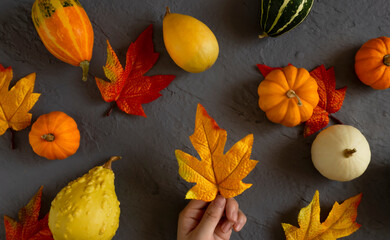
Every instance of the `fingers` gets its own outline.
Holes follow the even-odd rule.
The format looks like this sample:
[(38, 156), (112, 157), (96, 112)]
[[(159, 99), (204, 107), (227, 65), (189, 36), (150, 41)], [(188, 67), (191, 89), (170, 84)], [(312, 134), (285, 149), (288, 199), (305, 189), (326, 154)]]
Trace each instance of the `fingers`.
[(226, 232), (232, 228), (237, 232), (241, 230), (245, 224), (247, 220), (247, 219), (244, 213), (239, 209), (239, 205), (235, 199), (233, 198), (229, 198), (228, 200), (227, 198), (226, 211), (226, 215), (228, 222), (224, 223), (221, 227), (222, 231)]
[(191, 214), (195, 211), (202, 210), (206, 207), (208, 203), (200, 200), (191, 200), (187, 205), (181, 212), (180, 215), (186, 216), (189, 215), (193, 215)]
[(204, 214), (202, 219), (199, 224), (197, 228), (200, 238), (198, 239), (206, 239), (206, 236), (210, 236), (214, 234), (215, 230), (221, 219), (225, 210), (226, 203), (226, 199), (222, 196), (218, 195), (213, 202), (210, 203)]
[(247, 217), (246, 216), (240, 209), (238, 212), (237, 222), (233, 225), (233, 229), (237, 232), (241, 231), (242, 227), (243, 228), (247, 221)]
[(232, 222), (227, 219), (225, 219), (222, 223), (220, 228), (223, 233), (231, 233), (233, 225), (234, 225), (234, 222)]
[(221, 239), (230, 239), (230, 237), (232, 233), (232, 224), (227, 218), (223, 218), (220, 222), (215, 230), (215, 235), (219, 237)]
[(237, 202), (234, 198), (226, 199), (219, 195), (210, 203), (197, 200), (192, 200), (183, 210), (179, 215), (178, 234), (178, 239), (184, 239), (190, 235), (192, 236), (196, 236), (196, 239), (207, 239), (211, 236), (218, 236), (222, 239), (229, 239), (233, 230), (239, 232), (243, 227), (247, 220), (245, 214), (240, 210)]
[(239, 206), (237, 202), (234, 198), (229, 198), (228, 200), (227, 198), (226, 209), (226, 216), (229, 221), (235, 223), (237, 221)]
[(197, 200), (191, 200), (185, 208), (181, 211), (179, 215), (178, 226), (178, 236), (183, 237), (188, 235), (199, 223), (204, 213), (206, 207), (208, 203), (203, 201)]

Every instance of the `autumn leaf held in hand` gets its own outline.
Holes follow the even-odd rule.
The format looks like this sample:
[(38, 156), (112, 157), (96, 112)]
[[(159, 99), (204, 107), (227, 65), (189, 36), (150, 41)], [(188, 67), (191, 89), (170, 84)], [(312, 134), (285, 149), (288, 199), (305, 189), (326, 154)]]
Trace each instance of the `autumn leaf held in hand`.
[(253, 142), (253, 135), (251, 134), (242, 139), (238, 142), (224, 155), (224, 149), (227, 138), (227, 134), (225, 130), (220, 128), (217, 124), (208, 114), (202, 105), (198, 104), (196, 116), (194, 134), (190, 136), (190, 140), (198, 153), (201, 159), (200, 161), (196, 158), (179, 150), (175, 152), (179, 167), (179, 173), (182, 178), (189, 182), (196, 183), (194, 187), (187, 192), (186, 199), (194, 199), (206, 201), (210, 201), (214, 200), (218, 193), (227, 198), (235, 197), (253, 185), (244, 183), (242, 181), (253, 169), (256, 165), (258, 161), (252, 160), (250, 158)]
[(11, 132), (13, 130), (18, 131), (22, 130), (30, 125), (31, 123), (32, 114), (29, 112), (39, 98), (40, 94), (36, 93), (33, 93), (36, 75), (33, 73), (21, 79), (9, 90), (10, 83), (13, 77), (13, 72), (11, 66), (5, 69), (0, 63), (0, 135), (3, 135), (8, 128), (11, 128)]
[(53, 240), (51, 232), (48, 226), (48, 213), (44, 218), (40, 220), (38, 219), (41, 206), (42, 186), (31, 200), (30, 200), (28, 204), (20, 210), (18, 215), (19, 219), (19, 223), (7, 216), (4, 216), (4, 221), (6, 233), (6, 240)]
[(317, 240), (321, 239), (326, 240), (333, 240), (347, 236), (353, 233), (359, 229), (361, 225), (356, 223), (357, 213), (357, 209), (362, 197), (362, 194), (357, 195), (344, 201), (341, 205), (337, 202), (335, 203), (326, 220), (322, 224), (320, 221), (320, 212), (319, 193), (317, 190), (312, 201), (307, 207), (301, 209), (298, 216), (298, 222), (300, 227), (298, 228), (289, 224), (283, 223), (282, 224), (287, 240)]
[(323, 64), (312, 71), (310, 73), (312, 77), (316, 80), (319, 87), (318, 91), (320, 98), (320, 100), (316, 108), (314, 109), (312, 117), (305, 123), (304, 136), (306, 137), (318, 131), (327, 126), (329, 122), (329, 118), (330, 114), (334, 113), (340, 110), (344, 100), (346, 92), (347, 86), (340, 89), (335, 90), (336, 84), (335, 75), (333, 67), (327, 70)]
[(115, 102), (121, 110), (129, 114), (138, 115), (146, 117), (141, 104), (152, 102), (162, 95), (159, 92), (168, 86), (175, 77), (172, 75), (166, 75), (144, 76), (154, 65), (159, 57), (159, 53), (154, 52), (152, 35), (154, 26), (150, 25), (138, 38), (136, 41), (129, 46), (126, 56), (126, 65), (124, 70), (116, 55), (108, 41), (107, 42), (107, 60), (106, 64), (103, 68), (106, 76), (111, 82), (96, 78), (96, 82), (104, 100), (107, 102)]

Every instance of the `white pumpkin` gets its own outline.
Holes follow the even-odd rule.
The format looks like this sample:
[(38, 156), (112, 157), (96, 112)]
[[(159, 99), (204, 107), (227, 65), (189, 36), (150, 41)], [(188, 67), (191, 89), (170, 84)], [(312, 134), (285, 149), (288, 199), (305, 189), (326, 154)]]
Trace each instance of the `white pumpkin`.
[(312, 145), (311, 152), (312, 160), (315, 167), (322, 175), (331, 180), (344, 181), (350, 181), (362, 175), (367, 168), (371, 157), (370, 147), (366, 139), (360, 131), (354, 127), (347, 125), (335, 125), (330, 127), (329, 127), (318, 134)]

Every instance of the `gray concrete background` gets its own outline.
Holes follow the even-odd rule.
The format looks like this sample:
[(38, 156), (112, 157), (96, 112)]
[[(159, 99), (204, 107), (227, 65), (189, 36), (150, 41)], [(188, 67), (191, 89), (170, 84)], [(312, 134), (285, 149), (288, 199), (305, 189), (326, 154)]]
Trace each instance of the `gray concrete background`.
[[(309, 16), (298, 28), (278, 38), (256, 39), (260, 32), (259, 21), (260, 1), (256, 0), (134, 1), (119, 0), (81, 1), (92, 22), (95, 34), (95, 44), (88, 83), (81, 82), (81, 71), (54, 58), (41, 43), (30, 19), (33, 0), (0, 0), (0, 64), (13, 67), (15, 81), (32, 72), (37, 72), (35, 91), (43, 94), (33, 109), (33, 122), (40, 115), (56, 110), (65, 112), (75, 118), (81, 132), (81, 146), (75, 155), (63, 161), (48, 161), (34, 154), (28, 142), (29, 128), (17, 133), (17, 150), (10, 150), (10, 133), (6, 132), (0, 139), (0, 216), (6, 214), (16, 218), (18, 209), (26, 204), (40, 186), (44, 185), (43, 212), (47, 213), (51, 202), (57, 192), (70, 181), (84, 174), (91, 168), (104, 162), (112, 155), (122, 155), (124, 159), (113, 166), (116, 176), (116, 191), (121, 204), (120, 226), (115, 239), (175, 239), (177, 215), (187, 202), (184, 197), (191, 186), (179, 177), (174, 150), (179, 149), (197, 155), (188, 138), (193, 132), (197, 102), (203, 104), (218, 124), (229, 132), (226, 149), (251, 132), (255, 137), (252, 158), (260, 161), (256, 168), (244, 181), (255, 185), (237, 198), (249, 221), (241, 233), (232, 235), (232, 239), (285, 239), (280, 222), (287, 222), (296, 225), (299, 210), (310, 202), (317, 188), (320, 192), (323, 219), (327, 215), (334, 201), (342, 201), (361, 192), (365, 195), (358, 210), (358, 220), (362, 228), (346, 239), (390, 239), (390, 161), (389, 90), (375, 91), (359, 82), (354, 72), (354, 56), (359, 47), (369, 39), (390, 34), (390, 2), (385, 0), (316, 0)], [(274, 66), (283, 66), (290, 63), (310, 70), (321, 64), (335, 67), (337, 87), (349, 86), (343, 108), (335, 115), (345, 123), (359, 128), (371, 144), (372, 160), (365, 174), (352, 182), (341, 183), (328, 180), (321, 176), (313, 166), (310, 157), (310, 148), (315, 136), (302, 138), (303, 127), (288, 128), (269, 122), (257, 105), (257, 88), (262, 78), (255, 66), (258, 62)], [(104, 77), (102, 67), (105, 63), (107, 37), (124, 64), (126, 48), (150, 23), (154, 24), (154, 40), (156, 52), (161, 53), (159, 60), (149, 74), (174, 74), (178, 76), (154, 103), (143, 105), (148, 118), (127, 115), (116, 109), (110, 117), (101, 117), (110, 105), (103, 101), (92, 76)], [(220, 55), (215, 65), (205, 73), (191, 74), (178, 68), (166, 53), (162, 38), (162, 21), (166, 5), (173, 11), (194, 16), (208, 25), (216, 35), (220, 45)], [(0, 227), (0, 239), (6, 238), (2, 221)]]

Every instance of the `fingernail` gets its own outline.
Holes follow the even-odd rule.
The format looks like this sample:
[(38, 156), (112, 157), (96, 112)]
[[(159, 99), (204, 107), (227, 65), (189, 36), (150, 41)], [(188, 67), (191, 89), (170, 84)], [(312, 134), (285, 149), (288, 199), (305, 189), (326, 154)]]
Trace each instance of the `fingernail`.
[(220, 195), (217, 195), (217, 196), (214, 201), (215, 206), (218, 207), (223, 208), (225, 205), (225, 200), (226, 202), (225, 198)]
[(234, 223), (234, 230), (237, 232), (241, 230), (242, 229), (242, 225), (241, 227), (240, 223), (236, 223), (235, 225)]
[(227, 221), (223, 223), (221, 227), (221, 230), (225, 233), (229, 232), (232, 228), (232, 223), (228, 221)]

